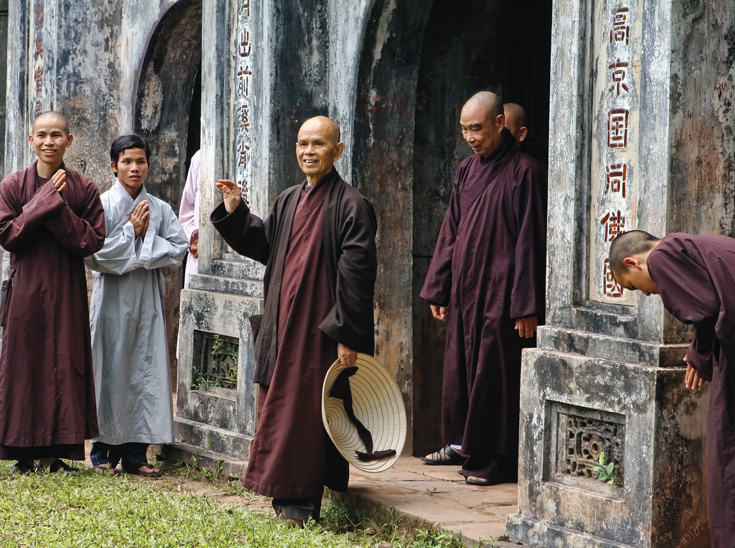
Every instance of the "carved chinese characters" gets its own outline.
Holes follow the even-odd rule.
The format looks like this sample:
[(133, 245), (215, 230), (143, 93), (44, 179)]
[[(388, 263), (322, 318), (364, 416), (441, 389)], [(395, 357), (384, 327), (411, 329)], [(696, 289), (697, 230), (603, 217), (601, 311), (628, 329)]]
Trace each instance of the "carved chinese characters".
[(593, 101), (595, 106), (591, 145), (591, 218), (589, 275), (590, 279), (590, 299), (599, 301), (631, 305), (631, 297), (614, 280), (607, 259), (610, 242), (620, 233), (635, 228), (636, 196), (634, 181), (638, 146), (638, 101), (636, 76), (640, 71), (640, 23), (636, 18), (641, 14), (636, 4), (618, 0), (607, 0), (597, 14), (596, 27), (598, 31), (592, 45), (597, 68), (593, 73)]
[(248, 200), (252, 190), (252, 148), (251, 119), (253, 107), (253, 66), (252, 58), (254, 47), (252, 39), (251, 0), (240, 0), (237, 9), (237, 29), (235, 35), (235, 49), (237, 53), (235, 63), (235, 76), (234, 95), (235, 99), (234, 124), (236, 132), (234, 158), (236, 181), (242, 192), (244, 200)]

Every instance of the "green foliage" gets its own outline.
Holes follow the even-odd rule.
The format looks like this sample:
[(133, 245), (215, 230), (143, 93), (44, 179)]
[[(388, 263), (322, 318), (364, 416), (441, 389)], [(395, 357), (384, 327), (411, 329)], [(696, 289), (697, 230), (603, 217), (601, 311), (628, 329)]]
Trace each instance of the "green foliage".
[(605, 461), (605, 452), (601, 451), (598, 462), (600, 464), (592, 467), (591, 471), (598, 474), (596, 480), (610, 484), (614, 484), (617, 475), (614, 472), (615, 462), (611, 461), (606, 466)]
[(21, 476), (9, 474), (10, 463), (1, 463), (0, 471), (0, 548), (53, 548), (93, 546), (103, 548), (166, 548), (295, 547), (326, 547), (345, 548), (369, 545), (353, 542), (350, 538), (315, 527), (296, 529), (273, 517), (262, 516), (237, 506), (218, 504), (210, 497), (169, 491), (161, 481), (144, 480), (123, 475), (112, 477), (95, 474), (88, 469), (70, 476), (43, 472)]

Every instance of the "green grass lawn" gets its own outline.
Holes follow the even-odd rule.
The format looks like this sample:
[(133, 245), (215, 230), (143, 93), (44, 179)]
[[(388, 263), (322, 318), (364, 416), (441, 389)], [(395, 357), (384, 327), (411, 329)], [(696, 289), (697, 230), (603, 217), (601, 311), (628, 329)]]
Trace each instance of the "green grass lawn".
[[(459, 546), (445, 535), (419, 530), (409, 538), (377, 532), (373, 529), (360, 530), (346, 509), (329, 506), (323, 510), (324, 520), (320, 525), (310, 524), (304, 529), (293, 528), (274, 517), (251, 511), (238, 504), (230, 504), (207, 494), (188, 492), (173, 480), (149, 480), (123, 475), (112, 477), (99, 475), (86, 468), (73, 475), (39, 472), (27, 475), (14, 475), (9, 472), (12, 463), (0, 461), (0, 547), (76, 548), (97, 547), (123, 548), (132, 547), (306, 547), (420, 547)], [(248, 493), (239, 493), (236, 498), (247, 497)]]

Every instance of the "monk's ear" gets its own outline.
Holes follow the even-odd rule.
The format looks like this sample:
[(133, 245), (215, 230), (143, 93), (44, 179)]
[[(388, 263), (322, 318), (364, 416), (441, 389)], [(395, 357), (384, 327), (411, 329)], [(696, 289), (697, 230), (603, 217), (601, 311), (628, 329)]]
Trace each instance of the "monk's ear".
[(518, 138), (519, 142), (523, 142), (525, 139), (527, 135), (528, 131), (527, 127), (524, 126), (520, 128)]
[(505, 115), (503, 114), (498, 114), (496, 118), (496, 123), (501, 130), (505, 127)]
[(67, 137), (67, 147), (72, 145), (73, 140), (73, 136), (72, 134), (68, 134)]
[(334, 159), (335, 163), (341, 156), (344, 150), (345, 146), (343, 142), (339, 142), (336, 146), (336, 150)]
[(623, 264), (625, 264), (629, 269), (633, 267), (640, 267), (640, 262), (638, 258), (636, 257), (627, 257), (623, 259)]

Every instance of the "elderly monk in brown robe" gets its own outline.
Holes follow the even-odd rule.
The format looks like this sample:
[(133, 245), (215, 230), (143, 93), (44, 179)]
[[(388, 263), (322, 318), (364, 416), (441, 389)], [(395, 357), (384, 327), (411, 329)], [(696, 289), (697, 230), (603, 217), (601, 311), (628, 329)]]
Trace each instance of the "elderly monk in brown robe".
[(307, 180), (288, 189), (278, 196), (268, 217), (263, 221), (250, 212), (235, 182), (224, 180), (216, 182), (225, 200), (211, 215), (212, 222), (230, 246), (239, 253), (266, 264), (264, 313), (255, 344), (256, 368), (254, 382), (259, 384), (258, 400), (259, 418), (244, 485), (255, 492), (272, 497), (275, 512), (293, 523), (302, 523), (311, 517), (318, 519), (324, 485), (339, 491), (347, 490), (348, 464), (335, 448), (323, 427), (321, 416), (321, 391), (326, 372), (337, 356), (344, 366), (354, 365), (358, 352), (372, 354), (374, 347), (373, 320), (373, 296), (377, 268), (375, 242), (377, 222), (372, 205), (361, 193), (343, 181), (333, 166), (344, 150), (337, 124), (325, 116), (308, 119), (301, 127), (296, 145), (297, 161)]
[(36, 119), (29, 140), (39, 160), (31, 166), (8, 176), (0, 184), (0, 245), (11, 253), (8, 285), (3, 292), (2, 324), (4, 328), (0, 366), (0, 459), (18, 461), (12, 471), (26, 474), (39, 465), (48, 465), (51, 471), (71, 472), (75, 470), (59, 459), (84, 460), (84, 440), (98, 436), (91, 352), (87, 292), (84, 259), (102, 248), (105, 238), (104, 212), (97, 187), (90, 179), (64, 166), (63, 157), (72, 139), (65, 116), (47, 111)]
[(694, 326), (695, 336), (684, 358), (687, 365), (685, 384), (688, 389), (698, 390), (706, 380), (711, 382), (708, 428), (708, 454), (707, 495), (712, 547), (717, 548), (735, 548), (735, 239), (719, 235), (694, 235), (675, 233), (659, 239), (644, 231), (631, 231), (620, 235), (611, 244), (609, 260), (614, 277), (624, 289), (641, 291), (647, 296), (659, 294), (666, 309), (680, 321)]
[(463, 464), (462, 472), (468, 484), (485, 485), (517, 481), (521, 350), (534, 344), (537, 325), (543, 320), (544, 302), (547, 183), (544, 169), (532, 158), (518, 149), (514, 138), (504, 126), (503, 105), (496, 94), (480, 91), (465, 104), (460, 115), (461, 134), (475, 154), (461, 163), (457, 171), (448, 209), (443, 222), (421, 296), (430, 303), (433, 317), (448, 323), (443, 376), (442, 413), (442, 436), (446, 447), (421, 459), (430, 464)]

